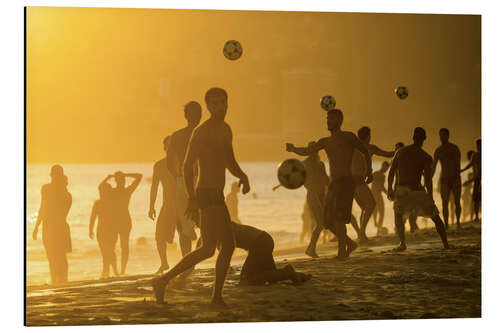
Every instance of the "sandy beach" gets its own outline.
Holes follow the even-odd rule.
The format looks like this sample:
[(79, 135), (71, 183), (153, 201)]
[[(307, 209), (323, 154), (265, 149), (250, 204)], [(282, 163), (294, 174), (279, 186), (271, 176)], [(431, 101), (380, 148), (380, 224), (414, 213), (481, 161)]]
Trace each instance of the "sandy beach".
[[(398, 243), (395, 235), (373, 238), (370, 243), (361, 245), (348, 261), (338, 261), (334, 259), (336, 243), (325, 244), (319, 248), (320, 259), (305, 258), (301, 253), (303, 248), (289, 249), (275, 253), (279, 266), (292, 262), (296, 270), (312, 274), (313, 278), (305, 284), (295, 285), (285, 282), (270, 286), (246, 287), (237, 286), (241, 264), (233, 264), (224, 289), (225, 300), (230, 306), (228, 310), (216, 310), (209, 307), (209, 303), (214, 273), (213, 269), (197, 269), (186, 283), (182, 285), (173, 281), (168, 287), (166, 294), (167, 304), (163, 306), (155, 304), (150, 283), (152, 275), (130, 276), (104, 280), (74, 282), (66, 286), (55, 288), (47, 286), (29, 286), (27, 298), (27, 324), (32, 326), (167, 323), (247, 322), (272, 321), (351, 320), (418, 318), (468, 318), (481, 316), (481, 228), (479, 223), (466, 223), (461, 230), (455, 230), (455, 225), (450, 228), (448, 235), (452, 249), (443, 251), (437, 234), (433, 229), (422, 230), (408, 236), (409, 249), (403, 253), (388, 252)], [(241, 262), (241, 258), (235, 257), (233, 262)]]

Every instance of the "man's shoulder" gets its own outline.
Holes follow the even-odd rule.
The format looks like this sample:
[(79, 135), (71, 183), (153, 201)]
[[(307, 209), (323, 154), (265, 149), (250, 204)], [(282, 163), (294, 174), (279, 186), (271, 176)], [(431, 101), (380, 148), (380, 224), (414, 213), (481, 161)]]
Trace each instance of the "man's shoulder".
[(155, 161), (154, 168), (155, 169), (162, 167), (164, 164), (166, 167), (166, 158), (162, 158), (164, 159), (158, 160), (156, 163)]

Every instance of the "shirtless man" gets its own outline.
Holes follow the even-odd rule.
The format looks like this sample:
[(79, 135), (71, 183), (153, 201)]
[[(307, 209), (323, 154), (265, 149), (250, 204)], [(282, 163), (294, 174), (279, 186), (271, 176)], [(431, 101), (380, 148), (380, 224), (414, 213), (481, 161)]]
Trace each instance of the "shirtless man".
[[(235, 243), (229, 214), (224, 199), (225, 173), (227, 168), (236, 177), (240, 179), (243, 194), (249, 193), (250, 187), (247, 175), (242, 171), (235, 158), (232, 143), (232, 132), (230, 127), (224, 120), (228, 105), (226, 91), (220, 88), (212, 88), (205, 94), (205, 100), (211, 116), (192, 133), (183, 167), (185, 184), (189, 199), (186, 214), (196, 222), (200, 213), (200, 226), (202, 242), (201, 246), (181, 259), (179, 263), (161, 277), (153, 279), (152, 283), (155, 296), (158, 303), (163, 304), (165, 286), (174, 278), (198, 263), (214, 255), (216, 247), (219, 242), (221, 246), (216, 263), (216, 273), (211, 305), (225, 307), (222, 297), (222, 290), (231, 259), (235, 247)], [(198, 162), (199, 174), (195, 190), (194, 177), (194, 164)]]
[[(388, 177), (388, 196), (389, 200), (394, 200), (394, 205), (395, 223), (398, 235), (400, 239), (400, 245), (394, 251), (402, 251), (406, 250), (406, 245), (404, 227), (404, 216), (408, 214), (414, 214), (414, 216), (426, 216), (431, 217), (441, 238), (444, 248), (449, 248), (445, 228), (433, 199), (432, 170), (432, 157), (421, 148), (426, 138), (425, 130), (418, 126), (414, 131), (413, 139), (414, 143), (398, 150), (391, 166)], [(397, 173), (397, 181), (395, 191), (393, 187), (394, 178)], [(422, 174), (424, 175), (425, 189), (421, 185)]]
[[(366, 227), (371, 216), (376, 207), (376, 202), (367, 184), (364, 180), (366, 174), (364, 156), (359, 151), (355, 151), (353, 156), (352, 171), (356, 184), (355, 196), (354, 197), (362, 211), (360, 218), (360, 224), (358, 238), (363, 241), (367, 241), (368, 239), (366, 235)], [(377, 146), (370, 143), (371, 137), (371, 132), (370, 128), (365, 126), (358, 130), (358, 136), (369, 153), (369, 160), (370, 166), (372, 162), (371, 160), (373, 155), (376, 155), (390, 158), (394, 156), (395, 151), (384, 151)]]
[(194, 232), (194, 223), (186, 218), (185, 213), (187, 206), (187, 194), (184, 185), (184, 181), (182, 167), (185, 158), (187, 147), (193, 131), (200, 122), (201, 116), (201, 107), (199, 103), (192, 101), (185, 105), (184, 110), (184, 116), (187, 121), (187, 126), (173, 133), (170, 140), (167, 150), (166, 164), (169, 171), (176, 181), (174, 198), (178, 233), (180, 246), (183, 257), (192, 250), (192, 241), (196, 239), (196, 235)]
[(338, 242), (338, 258), (347, 258), (352, 251), (357, 247), (357, 244), (346, 235), (346, 224), (350, 223), (352, 212), (352, 206), (355, 188), (354, 178), (351, 170), (353, 155), (356, 149), (363, 153), (366, 163), (366, 183), (372, 182), (372, 170), (370, 154), (365, 146), (354, 133), (340, 130), (343, 120), (343, 113), (338, 108), (327, 112), (327, 123), (328, 129), (331, 133), (331, 136), (322, 138), (312, 145), (307, 147), (295, 147), (292, 143), (287, 143), (286, 147), (287, 151), (296, 153), (297, 155), (308, 156), (314, 154), (323, 149), (326, 153), (328, 157), (330, 165), (330, 182), (327, 195), (325, 201), (325, 209), (323, 221), (325, 229), (326, 227), (337, 236)]
[(474, 153), (470, 162), (465, 168), (460, 171), (463, 172), (467, 170), (472, 167), (473, 169), (473, 181), (474, 181), (472, 198), (474, 203), (475, 222), (479, 222), (479, 211), (481, 204), (481, 139), (477, 139), (476, 142), (477, 152)]
[[(315, 222), (315, 226), (311, 235), (310, 242), (305, 252), (308, 255), (314, 258), (319, 257), (316, 253), (316, 245), (320, 235), (323, 230), (323, 218), (325, 197), (329, 182), (329, 178), (326, 172), (325, 165), (320, 159), (319, 155), (317, 152), (310, 155), (303, 161), (306, 171), (307, 177), (304, 186), (307, 191), (306, 197), (307, 205)], [(316, 143), (313, 141), (308, 144), (309, 148)]]
[(449, 224), (448, 222), (449, 216), (448, 208), (450, 196), (452, 192), (455, 204), (455, 213), (457, 224), (457, 228), (460, 228), (460, 222), (461, 206), (460, 202), (461, 198), (461, 187), (460, 168), (461, 156), (459, 148), (454, 144), (449, 141), (449, 130), (446, 128), (441, 128), (439, 131), (440, 140), (442, 144), (435, 150), (432, 168), (432, 176), (434, 176), (437, 163), (441, 162), (441, 174), (439, 180), (440, 184), (439, 185), (442, 201), (442, 207), (444, 222), (447, 229)]
[[(155, 163), (153, 169), (152, 185), (150, 191), (150, 206), (148, 214), (149, 218), (153, 220), (156, 218), (155, 204), (159, 185), (161, 182), (163, 196), (161, 209), (156, 222), (156, 228), (155, 237), (158, 251), (161, 263), (159, 268), (156, 274), (161, 273), (169, 268), (167, 257), (167, 242), (172, 244), (177, 223), (176, 218), (176, 214), (174, 201), (175, 195), (175, 179), (167, 168), (166, 157)], [(170, 139), (170, 135), (163, 140), (164, 151), (166, 152)], [(183, 239), (179, 229), (177, 229), (180, 241)], [(181, 244), (181, 250), (184, 248)]]
[(385, 174), (389, 168), (389, 164), (386, 160), (382, 164), (381, 169), (373, 173), (373, 181), (371, 185), (371, 190), (374, 198), (376, 202), (376, 208), (373, 213), (374, 223), (378, 230), (376, 235), (386, 234), (387, 229), (384, 229), (383, 225), (385, 213), (385, 205), (382, 193), (388, 194), (385, 185)]
[[(415, 214), (410, 214), (408, 217), (409, 222), (410, 226), (410, 232), (413, 233), (419, 230), (417, 223), (417, 216), (413, 215)], [(395, 151), (397, 152), (399, 149), (404, 147), (406, 145), (402, 142), (398, 142), (395, 146)], [(396, 185), (398, 182), (398, 176), (396, 173), (395, 177)], [(395, 232), (397, 235), (397, 229), (395, 225)], [(425, 223), (426, 223), (427, 217), (424, 218)]]

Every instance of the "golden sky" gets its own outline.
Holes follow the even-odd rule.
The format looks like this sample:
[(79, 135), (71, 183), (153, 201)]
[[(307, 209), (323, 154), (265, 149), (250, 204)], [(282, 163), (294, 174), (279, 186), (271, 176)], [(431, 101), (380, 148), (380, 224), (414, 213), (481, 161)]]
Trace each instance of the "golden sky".
[[(27, 7), (27, 163), (114, 162), (148, 162), (162, 158), (162, 138), (185, 125), (182, 106), (193, 99), (203, 106), (203, 121), (208, 115), (203, 99), (205, 91), (214, 86), (225, 88), (229, 95), (228, 123), (233, 127), (236, 156), (243, 160), (278, 160), (285, 157), (284, 144), (288, 140), (300, 145), (329, 134), (325, 127), (325, 114), (318, 105), (320, 97), (327, 94), (334, 95), (345, 116), (344, 129), (356, 132), (360, 126), (372, 127), (372, 142), (390, 150), (397, 141), (410, 142), (412, 128), (423, 125), (429, 138), (424, 147), (430, 154), (438, 146), (438, 128), (449, 127), (452, 141), (458, 144), (463, 154), (474, 147), (473, 142), (481, 133), (481, 16), (451, 15), (424, 15), (291, 12), (221, 11), (41, 7)], [(241, 41), (244, 55), (237, 61), (228, 61), (222, 54), (223, 44), (230, 39)], [(392, 91), (398, 84), (409, 87), (409, 99), (399, 101)]]

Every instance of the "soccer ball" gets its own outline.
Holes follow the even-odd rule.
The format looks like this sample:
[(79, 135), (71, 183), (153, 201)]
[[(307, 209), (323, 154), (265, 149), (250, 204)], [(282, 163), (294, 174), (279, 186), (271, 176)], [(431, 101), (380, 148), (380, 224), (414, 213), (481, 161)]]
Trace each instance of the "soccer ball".
[(297, 159), (287, 159), (280, 164), (278, 168), (278, 174), (277, 172), (278, 179), (281, 185), (289, 189), (297, 189), (305, 183), (306, 177), (306, 171), (304, 166), (302, 162)]
[(336, 101), (334, 97), (330, 95), (326, 95), (321, 98), (320, 103), (321, 107), (326, 111), (330, 111), (334, 109), (336, 105)]
[(399, 86), (394, 90), (396, 94), (400, 99), (404, 99), (408, 97), (408, 88), (404, 86)]
[(236, 60), (241, 57), (243, 50), (241, 45), (238, 41), (234, 40), (230, 40), (225, 43), (223, 50), (223, 53), (226, 58), (230, 60)]

